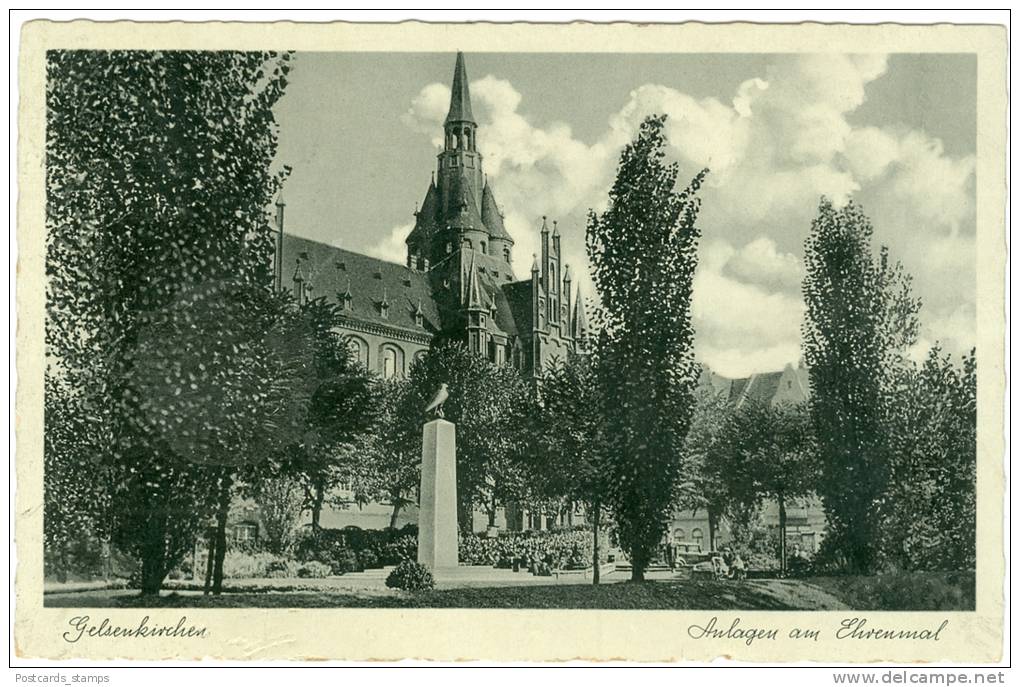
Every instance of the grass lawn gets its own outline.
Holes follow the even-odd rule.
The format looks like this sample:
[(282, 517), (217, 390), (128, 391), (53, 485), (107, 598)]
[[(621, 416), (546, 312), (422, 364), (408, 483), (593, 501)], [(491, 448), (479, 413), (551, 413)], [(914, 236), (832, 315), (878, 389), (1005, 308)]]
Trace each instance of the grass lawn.
[(350, 591), (330, 591), (231, 593), (218, 597), (175, 593), (163, 595), (159, 599), (143, 598), (134, 592), (90, 592), (46, 595), (45, 605), (51, 607), (118, 607), (141, 608), (159, 607), (220, 608), (238, 607), (307, 608), (342, 607), (398, 608), (415, 607), (440, 608), (655, 609), (723, 610), (732, 609), (789, 610), (833, 610), (847, 608), (839, 600), (818, 586), (797, 580), (722, 581), (657, 580), (640, 583), (622, 583), (598, 585), (534, 585), (445, 589), (416, 594), (399, 592), (371, 596)]

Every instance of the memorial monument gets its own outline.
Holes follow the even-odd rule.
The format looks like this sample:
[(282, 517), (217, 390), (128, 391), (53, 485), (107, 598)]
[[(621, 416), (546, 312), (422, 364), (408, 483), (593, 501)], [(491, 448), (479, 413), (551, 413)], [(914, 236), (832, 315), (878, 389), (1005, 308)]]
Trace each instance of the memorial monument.
[(443, 384), (426, 409), (426, 413), (433, 412), (436, 418), (423, 425), (423, 436), (418, 535), (418, 562), (432, 569), (454, 568), (458, 567), (458, 538), (456, 472), (456, 446), (455, 425), (443, 418), (442, 406), (448, 396), (447, 384)]

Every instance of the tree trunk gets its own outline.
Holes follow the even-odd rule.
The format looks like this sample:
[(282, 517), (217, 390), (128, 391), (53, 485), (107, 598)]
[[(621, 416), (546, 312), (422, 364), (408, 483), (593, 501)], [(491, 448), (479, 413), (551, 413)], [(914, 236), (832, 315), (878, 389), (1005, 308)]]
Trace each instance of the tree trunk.
[(318, 532), (320, 529), (320, 519), (322, 508), (324, 501), (324, 487), (321, 481), (317, 480), (313, 486), (313, 495), (311, 507), (311, 524), (313, 532)]
[(493, 495), (490, 501), (489, 509), (487, 513), (488, 517), (488, 527), (495, 527), (496, 513), (497, 507), (497, 503), (495, 495)]
[(460, 531), (465, 535), (469, 535), (473, 533), (473, 509), (470, 500), (458, 502), (458, 522)]
[(399, 495), (393, 498), (393, 508), (390, 519), (389, 525), (390, 529), (396, 529), (397, 520), (403, 504)]
[(166, 573), (165, 566), (165, 529), (161, 514), (163, 512), (161, 508), (155, 508), (150, 512), (150, 516), (146, 524), (146, 538), (142, 548), (141, 592), (142, 596), (158, 596)]
[(212, 591), (213, 595), (218, 595), (222, 594), (223, 566), (226, 550), (226, 529), (231, 498), (232, 475), (230, 468), (225, 468), (220, 487), (220, 496), (217, 514), (217, 523), (215, 537), (215, 550)]
[(207, 595), (211, 592), (215, 558), (216, 544), (215, 533), (208, 528), (206, 531), (207, 546), (208, 550), (207, 555), (205, 579), (204, 583), (203, 594)]
[(593, 542), (593, 556), (592, 560), (593, 566), (592, 580), (594, 585), (600, 584), (600, 553), (599, 549), (600, 505), (598, 498), (592, 503), (592, 520)]
[(142, 562), (141, 592), (142, 596), (158, 596), (161, 588), (162, 581), (164, 576), (162, 562), (151, 557), (146, 557)]
[(631, 550), (631, 563), (632, 567), (631, 578), (631, 582), (643, 582), (645, 578), (644, 574), (651, 556), (646, 546), (642, 543), (638, 543), (633, 546)]
[(718, 518), (714, 508), (707, 508), (708, 525), (709, 533), (709, 551), (718, 551), (717, 538)]
[(779, 525), (780, 541), (779, 546), (780, 572), (782, 576), (785, 576), (787, 571), (787, 548), (786, 539), (787, 517), (784, 494), (780, 491), (777, 496), (779, 511)]
[(66, 540), (62, 540), (59, 546), (59, 551), (57, 577), (58, 581), (62, 583), (67, 582), (68, 576), (69, 561), (68, 560), (68, 544)]

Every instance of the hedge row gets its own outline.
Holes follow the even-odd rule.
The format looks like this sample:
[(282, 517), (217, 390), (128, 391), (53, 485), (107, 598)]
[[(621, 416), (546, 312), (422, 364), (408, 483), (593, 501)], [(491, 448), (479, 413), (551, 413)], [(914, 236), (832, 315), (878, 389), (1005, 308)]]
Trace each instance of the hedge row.
[[(494, 538), (473, 535), (461, 538), (459, 544), (459, 556), (461, 565), (488, 565), (496, 567), (512, 567), (515, 563), (521, 566), (533, 567), (537, 562), (551, 569), (575, 570), (590, 568), (594, 551), (591, 530), (577, 528), (563, 531), (515, 532), (505, 532)], [(599, 547), (599, 561), (604, 564), (608, 559), (608, 537), (601, 532)]]

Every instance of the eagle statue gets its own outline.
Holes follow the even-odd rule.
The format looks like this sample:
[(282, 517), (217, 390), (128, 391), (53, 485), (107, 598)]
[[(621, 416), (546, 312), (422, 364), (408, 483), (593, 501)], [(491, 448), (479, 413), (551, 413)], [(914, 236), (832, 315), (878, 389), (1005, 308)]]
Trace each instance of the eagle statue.
[(442, 383), (440, 388), (426, 407), (424, 412), (427, 414), (433, 411), (436, 418), (444, 418), (443, 405), (449, 396), (448, 387), (446, 383)]

